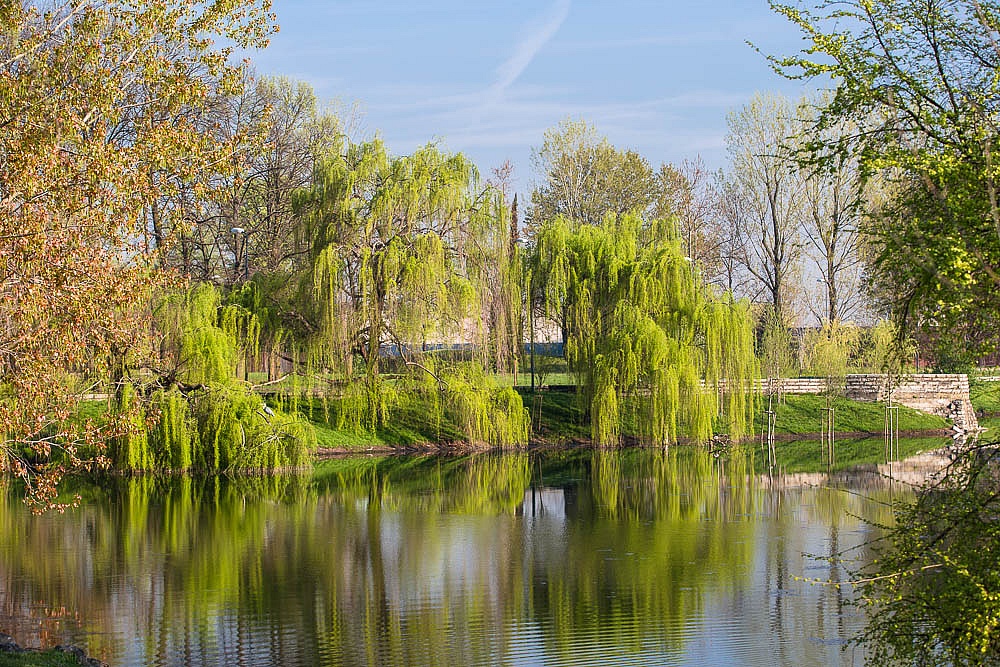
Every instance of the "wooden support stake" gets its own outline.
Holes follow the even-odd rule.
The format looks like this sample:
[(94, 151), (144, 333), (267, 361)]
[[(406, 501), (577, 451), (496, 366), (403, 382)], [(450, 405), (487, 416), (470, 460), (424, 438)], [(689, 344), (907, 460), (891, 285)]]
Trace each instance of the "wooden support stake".
[(821, 427), (821, 444), (825, 462), (831, 467), (835, 465), (835, 408), (829, 407), (821, 410), (825, 413)]
[(887, 463), (899, 459), (899, 406), (888, 403), (885, 408), (884, 435), (885, 446), (884, 451), (885, 459)]

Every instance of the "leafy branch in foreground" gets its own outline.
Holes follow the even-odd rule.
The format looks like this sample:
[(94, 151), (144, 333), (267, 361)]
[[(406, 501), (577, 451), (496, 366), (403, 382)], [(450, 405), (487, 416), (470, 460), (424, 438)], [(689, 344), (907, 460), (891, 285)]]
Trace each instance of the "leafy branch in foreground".
[(872, 565), (856, 575), (860, 605), (866, 609), (869, 621), (858, 642), (868, 650), (873, 664), (938, 665), (1000, 665), (1000, 450), (995, 442), (968, 448), (936, 480), (923, 488), (913, 501), (896, 508), (896, 526), (891, 528)]
[(0, 220), (0, 473), (12, 473), (28, 480), (33, 506), (44, 509), (55, 501), (55, 482), (65, 469), (82, 465), (81, 456), (97, 460), (106, 438), (115, 436), (124, 423), (112, 421), (104, 428), (74, 420), (83, 386), (113, 376), (121, 359), (144, 347), (150, 295), (171, 278), (159, 270), (162, 236), (157, 233), (163, 218), (180, 214), (176, 207), (163, 205), (193, 181), (201, 181), (228, 150), (201, 127), (206, 113), (220, 94), (237, 90), (244, 66), (229, 63), (233, 49), (263, 47), (273, 26), (268, 0), (238, 0), (222, 2), (81, 2), (66, 0), (46, 2), (0, 2)]
[(776, 72), (791, 79), (829, 80), (836, 90), (823, 104), (810, 131), (809, 160), (831, 168), (855, 159), (863, 179), (879, 193), (862, 228), (871, 250), (870, 277), (882, 305), (904, 323), (921, 325), (929, 336), (938, 339), (940, 356), (954, 356), (956, 348), (969, 355), (996, 349), (997, 314), (1000, 310), (1000, 174), (996, 157), (1000, 129), (996, 123), (1000, 109), (1000, 4), (994, 0), (858, 0), (781, 3), (772, 0), (771, 8), (799, 28), (808, 46), (798, 54), (768, 58)]

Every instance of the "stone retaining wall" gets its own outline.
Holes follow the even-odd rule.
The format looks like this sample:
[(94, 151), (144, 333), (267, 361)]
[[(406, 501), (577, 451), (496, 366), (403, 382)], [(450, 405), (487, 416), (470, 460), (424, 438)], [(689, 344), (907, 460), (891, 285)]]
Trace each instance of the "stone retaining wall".
[[(842, 393), (849, 399), (867, 402), (885, 402), (891, 396), (893, 402), (925, 412), (952, 419), (957, 427), (964, 431), (978, 430), (978, 423), (970, 401), (968, 376), (964, 374), (922, 374), (891, 377), (883, 374), (852, 374), (846, 376)], [(777, 389), (783, 393), (800, 394), (820, 394), (826, 391), (827, 384), (824, 378), (784, 378), (779, 381), (762, 379), (760, 389), (765, 392), (772, 388)], [(780, 382), (780, 388), (774, 386)]]
[(821, 394), (825, 392), (827, 387), (826, 379), (821, 378), (780, 378), (776, 379), (766, 379), (758, 381), (758, 389), (766, 394), (769, 391), (777, 391), (781, 393), (800, 394)]

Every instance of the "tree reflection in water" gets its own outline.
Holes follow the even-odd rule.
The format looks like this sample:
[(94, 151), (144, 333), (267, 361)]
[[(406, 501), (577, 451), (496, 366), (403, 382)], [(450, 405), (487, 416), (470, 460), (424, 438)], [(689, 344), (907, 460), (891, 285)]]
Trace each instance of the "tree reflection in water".
[[(851, 664), (839, 647), (861, 624), (843, 605), (848, 591), (805, 585), (793, 577), (837, 578), (839, 565), (802, 556), (863, 544), (872, 532), (858, 515), (887, 523), (890, 510), (859, 495), (825, 489), (773, 488), (753, 476), (751, 463), (734, 456), (722, 463), (699, 450), (636, 450), (341, 460), (319, 464), (313, 477), (128, 479), (85, 490), (85, 506), (65, 515), (30, 516), (10, 494), (0, 514), (0, 627), (27, 644), (79, 643), (113, 664), (458, 664), (555, 662), (704, 662), (708, 664)], [(890, 491), (872, 488), (864, 494), (882, 497)]]

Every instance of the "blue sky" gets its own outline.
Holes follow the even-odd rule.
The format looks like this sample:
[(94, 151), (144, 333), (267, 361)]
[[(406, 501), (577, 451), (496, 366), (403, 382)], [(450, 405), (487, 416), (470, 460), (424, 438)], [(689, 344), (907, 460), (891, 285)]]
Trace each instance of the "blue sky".
[(472, 157), (484, 175), (508, 158), (515, 167), (515, 189), (527, 193), (536, 179), (530, 164), (531, 148), (541, 144), (543, 132), (565, 118), (586, 119), (620, 148), (635, 148), (655, 165), (700, 156), (711, 169), (725, 166), (726, 114), (744, 104), (756, 90), (779, 91), (797, 98), (803, 91), (801, 84), (780, 79), (746, 43), (749, 39), (769, 53), (797, 52), (803, 42), (795, 28), (771, 12), (765, 0), (718, 2), (545, 0), (501, 2), (441, 0), (331, 2), (275, 0), (280, 30), (267, 50), (252, 56), (258, 72), (285, 75), (311, 83), (320, 98), (360, 108), (359, 136), (379, 134), (398, 155), (430, 141)]

